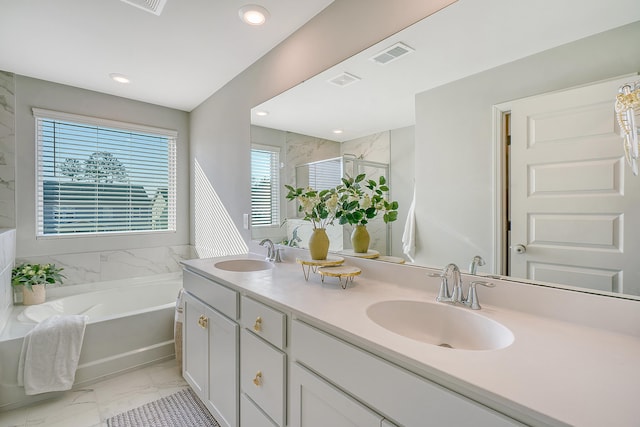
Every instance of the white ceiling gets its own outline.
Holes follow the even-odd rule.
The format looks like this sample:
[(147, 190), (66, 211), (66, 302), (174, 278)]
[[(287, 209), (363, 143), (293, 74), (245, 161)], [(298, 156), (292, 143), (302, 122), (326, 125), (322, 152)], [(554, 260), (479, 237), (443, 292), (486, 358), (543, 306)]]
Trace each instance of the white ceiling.
[[(252, 0), (245, 2), (234, 0), (168, 0), (160, 17), (118, 0), (0, 0), (0, 70), (183, 110), (190, 111), (330, 4), (334, 0)], [(248, 3), (259, 4), (270, 12), (270, 20), (262, 27), (247, 26), (238, 18), (238, 9)], [(131, 83), (125, 85), (116, 83), (109, 78), (109, 73), (120, 73), (130, 77)]]
[[(277, 129), (286, 130), (336, 141), (344, 141), (414, 124), (414, 95), (424, 91), (569, 42), (640, 20), (640, 0), (634, 0), (465, 0), (460, 0), (450, 6), (401, 32), (257, 107), (252, 111), (265, 110), (270, 114), (265, 117), (252, 116), (252, 124)], [(398, 42), (403, 42), (417, 51), (384, 66), (373, 63), (368, 58)], [(326, 82), (344, 71), (363, 79), (341, 89)], [(334, 135), (332, 129), (344, 129), (344, 134)], [(637, 39), (628, 43), (639, 43)]]

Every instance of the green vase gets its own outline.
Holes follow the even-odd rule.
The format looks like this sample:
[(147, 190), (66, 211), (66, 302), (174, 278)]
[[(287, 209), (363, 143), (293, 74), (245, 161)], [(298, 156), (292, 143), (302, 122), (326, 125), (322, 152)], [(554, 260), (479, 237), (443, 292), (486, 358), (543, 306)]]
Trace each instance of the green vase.
[(357, 225), (353, 230), (351, 236), (351, 240), (353, 249), (355, 253), (367, 253), (369, 248), (370, 240), (370, 236), (367, 229), (365, 225)]
[(325, 260), (327, 257), (329, 246), (329, 239), (325, 229), (323, 228), (317, 228), (313, 230), (313, 231), (309, 239), (309, 248), (311, 259), (316, 260)]

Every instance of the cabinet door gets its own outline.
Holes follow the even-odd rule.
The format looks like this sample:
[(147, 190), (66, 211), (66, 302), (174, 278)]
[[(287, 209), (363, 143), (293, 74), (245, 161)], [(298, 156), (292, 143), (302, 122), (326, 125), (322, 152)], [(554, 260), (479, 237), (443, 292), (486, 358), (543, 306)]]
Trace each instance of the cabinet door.
[(239, 363), (238, 359), (239, 337), (239, 325), (225, 317), (216, 311), (210, 309), (208, 324), (208, 368), (209, 372), (208, 383), (208, 398), (207, 403), (214, 416), (221, 426), (234, 427), (238, 425), (239, 401)]
[(239, 400), (239, 370), (238, 366), (239, 326), (188, 293), (184, 296), (183, 351), (183, 376), (222, 427), (234, 427), (238, 426)]
[(208, 395), (208, 331), (202, 319), (207, 316), (210, 310), (202, 303), (190, 295), (185, 293), (184, 298), (183, 344), (183, 376), (188, 383), (201, 400), (205, 401)]
[(291, 368), (291, 412), (293, 420), (292, 425), (308, 427), (344, 427), (364, 426), (379, 427), (383, 421), (383, 417), (377, 414), (295, 362)]
[(241, 395), (241, 423), (242, 427), (278, 427), (243, 393)]

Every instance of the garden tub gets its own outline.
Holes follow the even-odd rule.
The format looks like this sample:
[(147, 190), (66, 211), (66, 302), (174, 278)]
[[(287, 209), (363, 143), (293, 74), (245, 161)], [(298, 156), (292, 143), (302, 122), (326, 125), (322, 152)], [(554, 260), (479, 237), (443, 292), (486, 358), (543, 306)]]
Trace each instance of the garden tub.
[(59, 314), (81, 314), (89, 316), (75, 378), (74, 387), (158, 361), (174, 357), (173, 331), (176, 299), (182, 284), (181, 272), (140, 278), (62, 287), (48, 290), (48, 302), (35, 306), (15, 306), (9, 320), (0, 335), (0, 411), (11, 409), (36, 400), (51, 397), (57, 393), (48, 393), (32, 396), (25, 396), (23, 388), (17, 385), (18, 361), (24, 337), (37, 323), (52, 315)]

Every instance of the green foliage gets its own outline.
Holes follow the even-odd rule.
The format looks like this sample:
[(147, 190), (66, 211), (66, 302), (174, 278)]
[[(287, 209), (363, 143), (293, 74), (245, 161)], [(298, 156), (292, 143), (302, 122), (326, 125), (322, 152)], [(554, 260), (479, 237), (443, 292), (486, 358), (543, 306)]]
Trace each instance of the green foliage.
[(328, 224), (332, 224), (334, 220), (338, 218), (340, 224), (365, 225), (382, 213), (384, 222), (388, 223), (397, 220), (398, 201), (387, 201), (385, 195), (389, 190), (384, 176), (380, 176), (377, 181), (372, 179), (367, 179), (366, 174), (361, 174), (354, 177), (341, 178), (341, 184), (334, 188), (318, 192), (310, 187), (304, 188), (295, 188), (285, 184), (288, 193), (285, 197), (289, 200), (295, 200), (299, 202), (298, 211), (304, 213), (304, 219), (312, 222), (315, 228), (324, 228)]
[(339, 209), (335, 217), (339, 219), (340, 224), (365, 225), (371, 220), (377, 217), (378, 213), (383, 213), (383, 219), (386, 223), (395, 221), (397, 217), (398, 202), (394, 201), (390, 202), (384, 197), (389, 190), (384, 176), (380, 176), (377, 181), (373, 179), (367, 179), (366, 174), (360, 174), (354, 178), (348, 177), (342, 179), (342, 184), (335, 188), (340, 196), (339, 203)]
[(298, 211), (304, 213), (304, 220), (312, 222), (314, 228), (326, 228), (327, 225), (332, 224), (336, 216), (338, 201), (338, 195), (335, 188), (326, 190), (317, 191), (310, 187), (304, 188), (295, 188), (286, 184), (285, 187), (288, 191), (286, 198), (289, 200), (296, 200), (299, 202)]
[(23, 263), (12, 269), (12, 286), (18, 286), (23, 285), (30, 289), (32, 285), (43, 284), (53, 284), (59, 282), (61, 285), (66, 277), (60, 273), (64, 268), (58, 268), (53, 264), (37, 264)]

